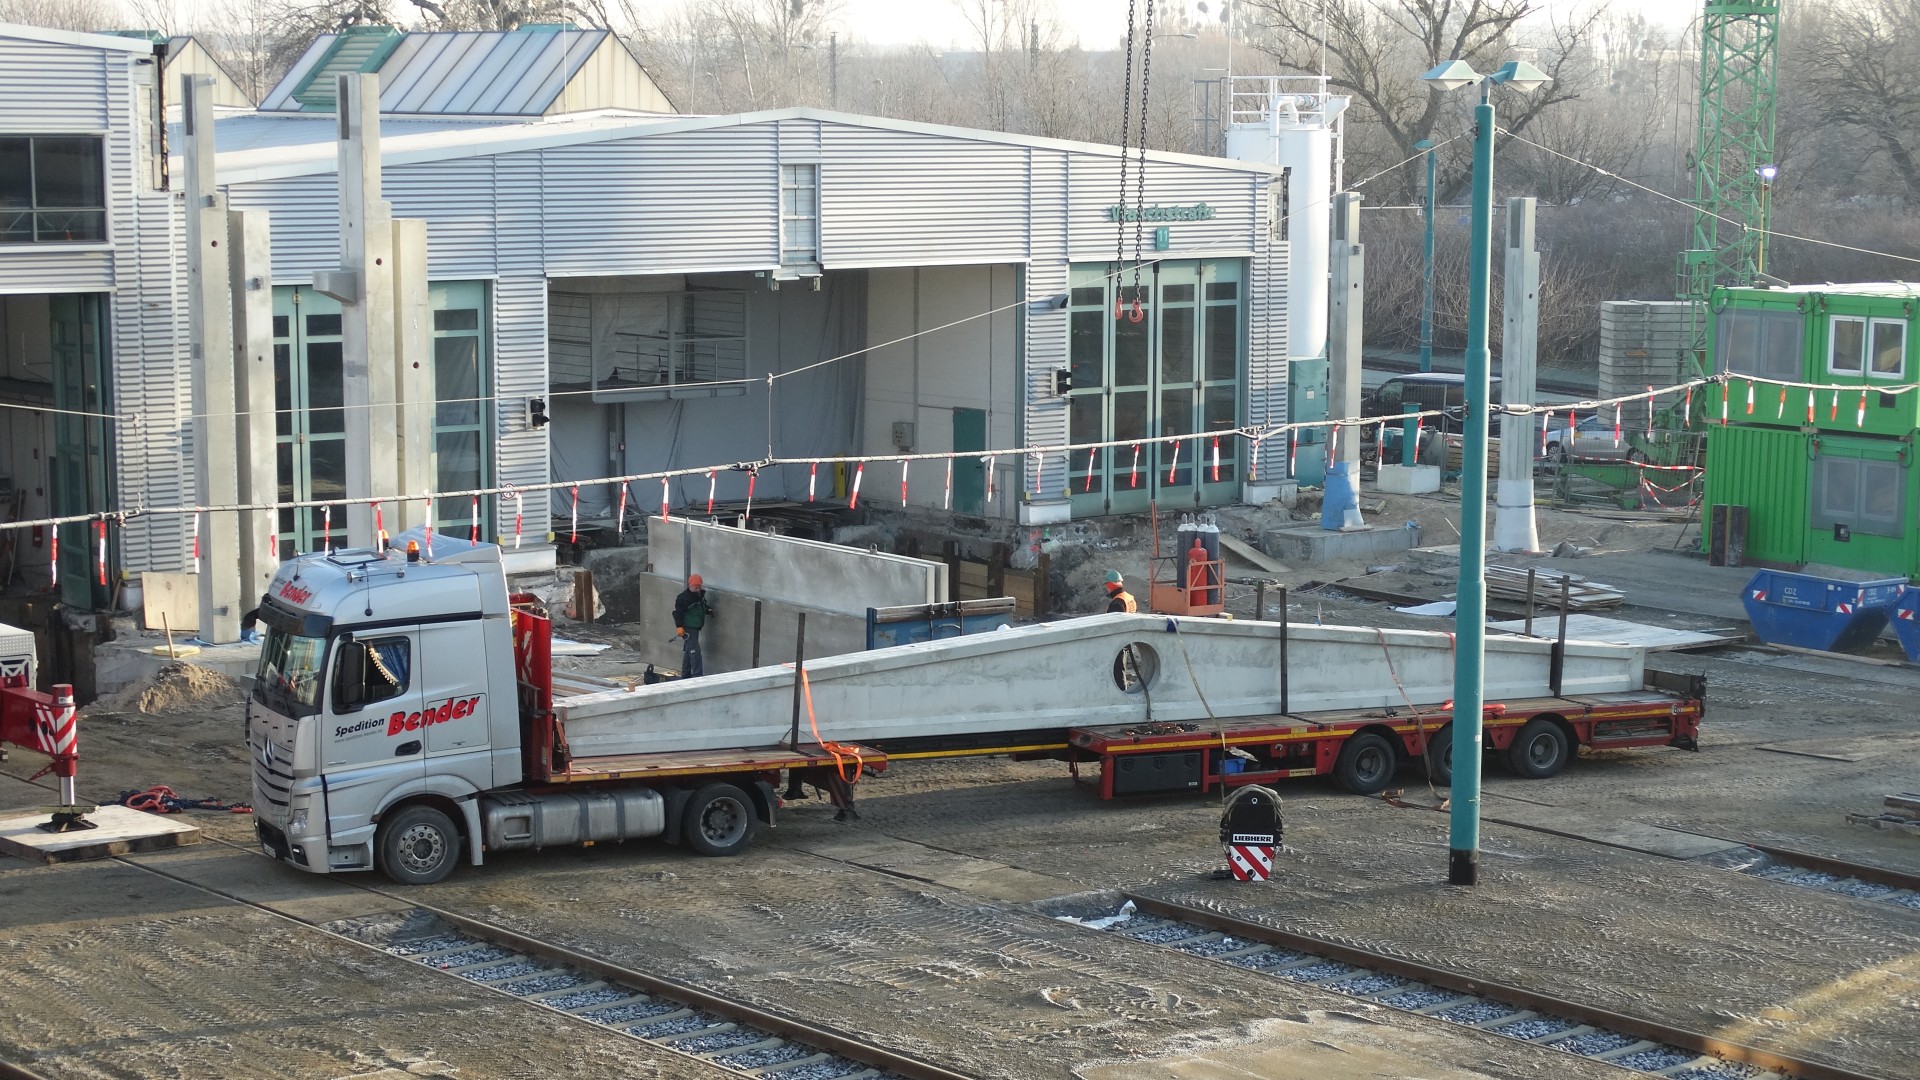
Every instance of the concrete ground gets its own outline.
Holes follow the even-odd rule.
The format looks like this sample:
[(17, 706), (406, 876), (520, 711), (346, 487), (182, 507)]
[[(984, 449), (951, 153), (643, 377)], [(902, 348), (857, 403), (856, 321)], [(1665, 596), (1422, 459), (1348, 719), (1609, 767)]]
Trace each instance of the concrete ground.
[[(1885, 792), (1920, 788), (1920, 729), (1909, 671), (1735, 649), (1658, 657), (1658, 665), (1708, 674), (1709, 704), (1700, 753), (1653, 749), (1587, 754), (1554, 781), (1523, 781), (1489, 768), (1480, 887), (1445, 887), (1446, 816), (1339, 793), (1319, 780), (1284, 787), (1288, 848), (1272, 885), (1238, 886), (1204, 878), (1218, 862), (1216, 800), (1176, 796), (1102, 805), (1057, 764), (986, 760), (903, 764), (860, 785), (862, 821), (839, 826), (819, 801), (800, 802), (743, 858), (711, 861), (651, 842), (503, 856), (427, 889), (401, 890), (369, 878), (317, 879), (253, 855), (244, 816), (196, 815), (210, 837), (236, 843), (133, 858), (212, 892), (110, 862), (47, 869), (0, 858), (8, 980), (0, 989), (0, 1057), (57, 1076), (362, 1076), (397, 1070), (458, 1076), (695, 1076), (668, 1054), (506, 1001), (322, 934), (312, 926), (420, 901), (803, 1016), (980, 1077), (1214, 1080), (1229, 1077), (1566, 1077), (1621, 1075), (1611, 1067), (1062, 923), (1042, 913), (1051, 899), (1124, 887), (1203, 903), (1244, 916), (1887, 1078), (1912, 1076), (1920, 1053), (1920, 911), (1745, 876), (1691, 856), (1746, 839), (1920, 873), (1920, 841), (1845, 825), (1844, 812), (1875, 810)], [(244, 797), (247, 771), (237, 705), (209, 699), (160, 716), (99, 714), (82, 723), (82, 788), (97, 795), (165, 781), (182, 794)], [(1294, 619), (1432, 625), (1332, 593), (1295, 595)], [(1691, 562), (1645, 556), (1649, 579), (1670, 575), (1642, 599), (1689, 611), (1713, 600), (1684, 601)], [(31, 805), (44, 795), (0, 779), (0, 806)], [(1407, 802), (1436, 804), (1439, 794), (1407, 772)], [(22, 754), (0, 770), (20, 778), (35, 766)]]

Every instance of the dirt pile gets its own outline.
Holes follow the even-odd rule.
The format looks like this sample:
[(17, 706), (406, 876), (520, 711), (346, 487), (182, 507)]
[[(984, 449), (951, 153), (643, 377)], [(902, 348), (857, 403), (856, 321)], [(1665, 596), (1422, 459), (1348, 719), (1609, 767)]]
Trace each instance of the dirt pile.
[(235, 680), (217, 671), (190, 663), (180, 662), (163, 667), (149, 682), (133, 684), (95, 702), (88, 711), (127, 714), (163, 715), (221, 707), (231, 704), (241, 696), (241, 688)]

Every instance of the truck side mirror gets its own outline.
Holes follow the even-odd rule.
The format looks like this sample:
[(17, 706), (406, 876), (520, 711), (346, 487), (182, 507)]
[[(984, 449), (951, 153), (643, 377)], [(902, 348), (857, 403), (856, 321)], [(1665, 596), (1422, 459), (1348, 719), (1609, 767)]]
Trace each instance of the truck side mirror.
[(349, 640), (342, 640), (339, 647), (339, 657), (336, 664), (334, 684), (335, 712), (343, 712), (358, 708), (365, 702), (366, 693), (367, 645)]

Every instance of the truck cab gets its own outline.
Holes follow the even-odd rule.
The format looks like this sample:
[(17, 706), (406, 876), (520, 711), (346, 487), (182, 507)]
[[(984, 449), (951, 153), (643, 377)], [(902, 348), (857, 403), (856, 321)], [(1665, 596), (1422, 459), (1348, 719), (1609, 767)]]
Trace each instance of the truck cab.
[[(404, 880), (408, 869), (448, 864), (446, 845), (481, 834), (477, 793), (521, 781), (521, 739), (508, 596), (498, 548), (441, 539), (441, 557), (429, 563), (391, 550), (350, 549), (312, 553), (282, 564), (257, 611), (265, 635), (258, 675), (246, 705), (257, 834), (267, 853), (317, 872), (380, 868)], [(479, 845), (467, 844), (469, 860), (480, 862)]]

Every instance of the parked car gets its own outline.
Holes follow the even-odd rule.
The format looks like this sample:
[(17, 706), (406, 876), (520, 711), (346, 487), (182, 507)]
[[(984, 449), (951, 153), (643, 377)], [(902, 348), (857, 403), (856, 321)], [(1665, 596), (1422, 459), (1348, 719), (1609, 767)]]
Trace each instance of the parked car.
[(1612, 420), (1597, 414), (1579, 417), (1573, 430), (1569, 433), (1564, 418), (1557, 418), (1546, 439), (1546, 457), (1550, 462), (1559, 463), (1572, 459), (1621, 459), (1637, 463), (1646, 461), (1645, 452), (1631, 442), (1631, 432), (1622, 430), (1619, 440), (1615, 440), (1615, 426)]
[[(1460, 432), (1464, 418), (1464, 376), (1456, 373), (1411, 373), (1389, 377), (1362, 398), (1362, 417), (1392, 417), (1401, 415), (1410, 403), (1423, 411), (1446, 410), (1446, 415), (1427, 418), (1423, 426), (1450, 432)], [(1490, 379), (1493, 402), (1500, 402), (1500, 378), (1494, 377)]]

